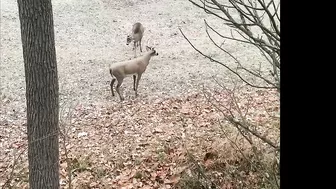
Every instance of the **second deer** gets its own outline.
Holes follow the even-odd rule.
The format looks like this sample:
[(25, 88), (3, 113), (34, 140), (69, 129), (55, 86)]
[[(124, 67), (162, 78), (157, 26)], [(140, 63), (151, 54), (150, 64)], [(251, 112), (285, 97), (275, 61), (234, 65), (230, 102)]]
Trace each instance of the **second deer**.
[(144, 32), (145, 29), (141, 23), (138, 22), (134, 24), (132, 28), (132, 32), (131, 34), (127, 36), (127, 40), (126, 45), (128, 45), (133, 41), (134, 41), (134, 45), (133, 49), (135, 54), (134, 53), (134, 57), (136, 57), (136, 50), (137, 46), (140, 46), (140, 50), (142, 53), (142, 47), (141, 43)]

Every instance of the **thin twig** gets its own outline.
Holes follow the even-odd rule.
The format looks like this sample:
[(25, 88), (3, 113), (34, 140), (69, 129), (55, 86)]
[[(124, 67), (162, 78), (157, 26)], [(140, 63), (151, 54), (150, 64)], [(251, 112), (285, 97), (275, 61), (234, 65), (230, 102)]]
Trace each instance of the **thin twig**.
[(28, 148), (29, 147), (25, 147), (24, 150), (21, 151), (14, 160), (12, 166), (11, 172), (9, 177), (6, 181), (2, 187), (2, 189), (5, 189), (5, 187), (9, 187), (10, 189), (10, 184), (13, 179), (14, 175), (14, 171), (16, 166), (18, 163), (18, 161), (21, 156)]
[(268, 139), (262, 136), (257, 132), (252, 130), (248, 127), (244, 125), (240, 122), (231, 117), (228, 118), (230, 122), (234, 123), (235, 125), (243, 127), (245, 129), (251, 133), (255, 136), (260, 139), (274, 148), (278, 151), (280, 150), (280, 147)]
[(179, 29), (180, 31), (183, 36), (192, 47), (199, 53), (210, 60), (211, 61), (215, 62), (223, 66), (236, 75), (243, 81), (248, 85), (252, 87), (258, 88), (271, 89), (275, 88), (275, 87), (259, 86), (255, 85), (250, 83), (240, 76), (240, 74), (236, 72), (226, 65), (219, 61), (214, 59), (211, 57), (206, 55), (196, 48), (189, 40), (184, 34), (180, 28)]
[(265, 43), (259, 43), (261, 42), (255, 43), (257, 42), (252, 42), (251, 40), (247, 38), (243, 35), (242, 34), (240, 35), (245, 37), (243, 38), (247, 40), (246, 41), (244, 40), (239, 39), (235, 38), (232, 36), (233, 37), (228, 37), (221, 34), (217, 31), (204, 20), (207, 26), (208, 27), (214, 32), (218, 35), (223, 38), (232, 40), (244, 43), (252, 44), (253, 45), (258, 46), (262, 45), (267, 47), (271, 49), (277, 50), (279, 48)]

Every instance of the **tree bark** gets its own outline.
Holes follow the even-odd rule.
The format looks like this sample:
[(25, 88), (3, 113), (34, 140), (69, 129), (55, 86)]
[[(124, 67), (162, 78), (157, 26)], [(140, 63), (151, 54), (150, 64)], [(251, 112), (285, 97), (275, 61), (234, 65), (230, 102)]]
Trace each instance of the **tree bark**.
[(59, 189), (59, 135), (58, 131), (59, 115), (59, 91), (57, 69), (56, 54), (54, 36), (54, 28), (52, 7), (51, 0), (17, 0), (18, 4), (20, 21), (24, 63), (25, 70), (26, 86), (27, 118), (28, 146), (29, 170), (29, 181), (30, 189)]

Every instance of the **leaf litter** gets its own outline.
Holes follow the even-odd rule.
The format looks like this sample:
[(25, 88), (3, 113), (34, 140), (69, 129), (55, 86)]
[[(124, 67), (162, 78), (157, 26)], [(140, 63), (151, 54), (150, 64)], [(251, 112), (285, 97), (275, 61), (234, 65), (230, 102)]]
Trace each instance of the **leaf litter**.
[[(67, 125), (62, 125), (68, 130), (66, 144), (71, 165), (67, 163), (63, 147), (63, 138), (60, 139), (60, 162), (61, 184), (62, 188), (68, 188), (68, 172), (71, 168), (72, 178), (72, 184), (74, 188), (172, 188), (181, 178), (181, 174), (188, 169), (187, 153), (191, 152), (207, 167), (211, 167), (213, 160), (218, 157), (218, 150), (228, 142), (220, 135), (222, 127), (217, 123), (222, 117), (221, 113), (205, 98), (203, 93), (195, 93), (184, 97), (180, 97), (143, 101), (139, 99), (102, 105), (92, 105), (87, 106), (79, 104), (72, 110), (72, 116)], [(0, 135), (1, 144), (0, 149), (2, 153), (0, 158), (1, 186), (10, 176), (14, 159), (22, 152), (14, 172), (15, 178), (11, 184), (20, 187), (26, 187), (28, 167), (26, 150), (27, 146), (27, 139), (25, 129), (25, 118), (14, 124), (9, 124), (2, 118), (1, 123), (2, 128)], [(279, 114), (277, 107), (279, 105), (278, 99), (274, 97), (275, 93), (264, 94), (253, 93), (253, 101), (255, 110), (249, 115), (254, 120), (259, 120), (260, 124), (267, 122), (270, 115), (256, 109), (262, 110), (265, 106), (274, 113)], [(215, 91), (213, 96), (223, 104), (228, 100), (226, 93)], [(239, 99), (247, 99), (250, 93), (239, 93)], [(271, 132), (277, 137), (279, 132), (275, 129), (267, 130), (269, 136)]]

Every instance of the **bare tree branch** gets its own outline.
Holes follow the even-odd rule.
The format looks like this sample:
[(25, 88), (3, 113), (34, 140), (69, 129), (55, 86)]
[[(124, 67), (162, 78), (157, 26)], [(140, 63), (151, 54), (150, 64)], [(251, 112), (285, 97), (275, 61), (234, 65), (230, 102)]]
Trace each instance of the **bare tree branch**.
[(226, 19), (225, 18), (220, 16), (212, 11), (209, 10), (204, 8), (204, 7), (198, 4), (191, 0), (189, 0), (191, 3), (200, 8), (204, 10), (207, 14), (211, 14), (225, 21), (230, 22), (230, 20)]
[(196, 48), (189, 40), (184, 34), (180, 28), (179, 29), (180, 31), (183, 36), (194, 49), (199, 53), (210, 60), (211, 61), (215, 62), (223, 66), (236, 75), (243, 81), (247, 84), (253, 87), (257, 88), (272, 89), (276, 87), (259, 86), (252, 84), (247, 81), (235, 71), (233, 70), (229, 67), (221, 62), (216, 60), (211, 57), (206, 55)]
[(206, 31), (207, 35), (214, 45), (220, 49), (227, 54), (236, 61), (237, 64), (239, 64), (240, 68), (254, 76), (263, 80), (268, 84), (273, 86), (275, 88), (277, 87), (273, 82), (267, 79), (260, 74), (254, 72), (248, 69), (243, 66), (242, 65), (236, 57), (235, 57), (230, 53), (221, 47), (213, 40), (208, 31), (206, 27)]
[[(276, 144), (264, 136), (263, 136), (256, 131), (255, 131), (249, 128), (255, 128), (257, 127), (253, 125), (245, 120), (243, 123), (239, 121), (236, 119), (234, 114), (231, 110), (232, 107), (228, 108), (224, 105), (220, 106), (222, 107), (228, 111), (230, 115), (229, 115), (225, 112), (217, 105), (210, 100), (210, 98), (207, 98), (210, 103), (218, 110), (221, 112), (225, 119), (232, 123), (242, 135), (251, 145), (253, 144), (251, 140), (242, 132), (241, 133), (240, 127), (242, 128), (253, 135), (258, 138), (272, 147), (277, 151), (281, 150), (280, 149), (280, 147)], [(234, 101), (235, 100), (236, 100), (234, 96), (231, 96), (230, 99)], [(237, 104), (237, 102), (233, 102), (235, 103), (235, 108), (237, 111), (237, 107), (239, 107)], [(215, 100), (220, 104), (216, 98), (212, 98)], [(231, 92), (229, 94), (231, 95), (235, 92)], [(226, 86), (225, 89), (227, 89)]]
[(249, 128), (249, 127), (236, 120), (232, 117), (227, 117), (228, 121), (231, 121), (229, 122), (236, 124), (234, 125), (239, 126), (245, 129), (251, 133), (255, 136), (260, 139), (264, 142), (268, 144), (274, 148), (278, 151), (280, 150), (280, 147), (268, 139), (262, 136), (257, 132), (250, 129)]
[[(219, 3), (215, 0), (211, 0), (214, 4), (218, 6), (228, 19), (229, 21), (230, 22), (235, 26), (246, 34), (249, 35), (250, 31), (249, 33), (244, 27), (243, 29), (237, 22), (231, 15), (228, 11), (223, 8), (220, 3)], [(268, 34), (277, 40), (280, 41), (280, 38), (268, 29), (259, 23), (260, 22), (255, 21), (254, 23), (261, 29), (266, 33), (264, 34)], [(266, 43), (263, 41), (261, 41), (257, 39), (252, 36), (250, 36), (253, 40), (258, 41), (261, 43)], [(252, 18), (256, 18), (258, 16), (256, 15)], [(226, 21), (228, 20), (226, 19), (225, 19)]]
[(16, 167), (16, 166), (18, 163), (19, 159), (24, 152), (29, 148), (27, 147), (25, 147), (24, 150), (23, 150), (15, 157), (13, 162), (11, 171), (9, 175), (9, 177), (3, 185), (2, 188), (3, 189), (7, 188), (5, 187), (11, 188), (10, 185), (10, 184), (14, 177), (14, 171)]
[[(270, 12), (269, 11), (268, 6), (267, 8), (263, 2), (260, 1), (262, 0), (258, 0), (258, 1), (262, 7), (263, 7), (267, 14), (268, 15), (273, 27), (279, 36), (280, 36), (280, 32), (274, 20), (274, 18)], [(272, 0), (270, 3), (271, 5)]]
[[(188, 0), (196, 6), (203, 9), (208, 14), (213, 15), (221, 19), (226, 26), (230, 27), (231, 34), (222, 35), (216, 27), (211, 27), (205, 19), (205, 31), (208, 37), (213, 44), (231, 58), (232, 58), (235, 64), (233, 65), (223, 62), (210, 56), (196, 48), (188, 39), (184, 34), (179, 27), (181, 33), (191, 46), (195, 50), (204, 57), (223, 66), (240, 79), (235, 82), (241, 81), (245, 84), (253, 88), (272, 89), (276, 89), (279, 96), (280, 88), (280, 15), (278, 12), (280, 9), (280, 4), (275, 2), (275, 0), (229, 0), (224, 2), (216, 0), (200, 0), (196, 4), (195, 0)], [(278, 153), (280, 149), (280, 144), (278, 139), (269, 138), (269, 132), (274, 129), (265, 125), (261, 128), (249, 119), (255, 118), (252, 108), (260, 107), (259, 103), (260, 97), (257, 102), (253, 101), (253, 97), (247, 93), (240, 93), (241, 88), (234, 85), (233, 89), (229, 89), (215, 79), (215, 81), (224, 91), (224, 95), (209, 94), (204, 92), (206, 98), (223, 116), (224, 120), (227, 120), (236, 130), (237, 135), (242, 136), (243, 139), (250, 144), (257, 161), (261, 163), (262, 157), (259, 144), (263, 143), (273, 148), (274, 151)], [(238, 57), (226, 50), (223, 44), (226, 39), (252, 45), (260, 51), (261, 57), (267, 60), (256, 62), (257, 67), (250, 67), (243, 63), (243, 59)], [(278, 177), (278, 170), (272, 171), (269, 166), (261, 165), (257, 168), (262, 169), (267, 173), (272, 173), (262, 179), (279, 188)], [(230, 144), (239, 151), (239, 146), (236, 146), (231, 139)], [(216, 42), (216, 35), (224, 39)], [(231, 28), (233, 28), (236, 33), (233, 32)], [(263, 67), (265, 62), (267, 67)], [(264, 98), (260, 100), (266, 101)], [(267, 114), (271, 116), (267, 110)], [(262, 84), (257, 82), (262, 81)]]
[(237, 0), (229, 0), (231, 4), (234, 4), (235, 3), (243, 6), (248, 9), (252, 9), (261, 11), (265, 10), (263, 8), (259, 8), (247, 5), (248, 4), (244, 3), (240, 0), (239, 1)]
[[(262, 40), (259, 38), (254, 37), (252, 33), (247, 27), (250, 26), (257, 26), (261, 27), (262, 31), (266, 32), (267, 36), (269, 36), (267, 33), (269, 30), (264, 27), (264, 26), (257, 23), (257, 22), (261, 21), (255, 20), (256, 21), (250, 20), (250, 21), (254, 23), (248, 24), (245, 20), (245, 24), (243, 23), (239, 23), (233, 20), (229, 20), (231, 19), (230, 17), (228, 21), (228, 19), (225, 19), (227, 25), (228, 25), (231, 27), (236, 27), (242, 31), (250, 38), (254, 41), (254, 43), (251, 41), (245, 41), (237, 39), (233, 39), (234, 40), (240, 41), (241, 42), (250, 43), (256, 45), (262, 45), (266, 46), (271, 49), (277, 51), (275, 52), (280, 52), (279, 47), (279, 45), (276, 41), (275, 44), (277, 44), (277, 47), (268, 44), (263, 40)], [(232, 38), (227, 37), (222, 35), (218, 33), (221, 37), (229, 39), (232, 39)], [(246, 17), (249, 19), (251, 18)], [(212, 30), (214, 29), (212, 28), (211, 28)], [(210, 12), (211, 14), (211, 11)]]
[(274, 15), (276, 16), (279, 22), (280, 22), (280, 18), (278, 14), (278, 12), (280, 5), (280, 1), (279, 1), (277, 6), (275, 6), (274, 0), (272, 1), (273, 3), (272, 2), (274, 10), (274, 14), (272, 17), (274, 17)]

